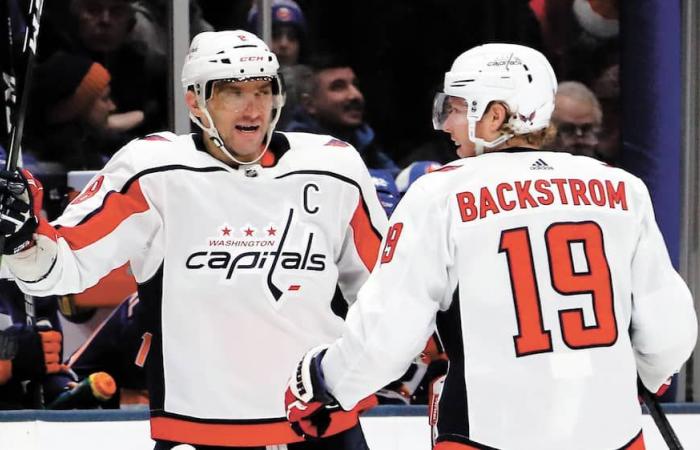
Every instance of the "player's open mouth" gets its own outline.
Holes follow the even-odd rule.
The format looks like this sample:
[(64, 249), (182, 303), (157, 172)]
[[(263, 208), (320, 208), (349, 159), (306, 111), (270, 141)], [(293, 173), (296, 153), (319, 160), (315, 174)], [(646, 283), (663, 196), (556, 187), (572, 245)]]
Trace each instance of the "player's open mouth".
[(247, 133), (253, 133), (257, 131), (260, 127), (258, 126), (249, 126), (237, 125), (235, 126), (236, 130)]

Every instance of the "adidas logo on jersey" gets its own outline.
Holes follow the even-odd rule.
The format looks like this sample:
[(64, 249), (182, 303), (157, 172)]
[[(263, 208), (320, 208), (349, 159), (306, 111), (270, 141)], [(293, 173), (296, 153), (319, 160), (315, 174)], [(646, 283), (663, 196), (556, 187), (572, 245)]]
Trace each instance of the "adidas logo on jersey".
[(553, 167), (549, 166), (542, 158), (538, 159), (530, 166), (530, 170), (553, 170)]

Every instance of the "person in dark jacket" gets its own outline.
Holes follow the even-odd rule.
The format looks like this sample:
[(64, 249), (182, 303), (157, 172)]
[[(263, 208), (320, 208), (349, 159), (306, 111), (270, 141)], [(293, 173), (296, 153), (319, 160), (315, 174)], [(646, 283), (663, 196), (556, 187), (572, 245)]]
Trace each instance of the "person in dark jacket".
[(110, 92), (110, 73), (99, 63), (79, 55), (58, 52), (37, 67), (32, 88), (33, 101), (29, 109), (28, 129), (26, 135), (26, 147), (29, 153), (34, 155), (41, 163), (38, 174), (63, 173), (72, 170), (99, 170), (112, 154), (109, 150), (113, 136), (108, 127), (109, 116), (115, 109)]
[(350, 65), (339, 58), (328, 55), (319, 55), (310, 62), (311, 71), (300, 83), (301, 98), (299, 107), (293, 114), (291, 122), (287, 124), (285, 131), (306, 132), (331, 135), (354, 146), (360, 154), (369, 169), (382, 169), (390, 171), (394, 177), (400, 170), (393, 160), (387, 155), (376, 141), (373, 129), (365, 120), (365, 98), (360, 88), (358, 79)]

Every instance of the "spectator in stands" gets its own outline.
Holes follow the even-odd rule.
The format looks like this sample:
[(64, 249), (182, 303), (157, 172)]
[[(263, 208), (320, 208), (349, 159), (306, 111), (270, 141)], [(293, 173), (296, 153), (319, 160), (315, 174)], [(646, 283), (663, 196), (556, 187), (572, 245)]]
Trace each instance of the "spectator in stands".
[(598, 152), (599, 137), (602, 121), (602, 111), (598, 100), (593, 92), (582, 83), (573, 81), (559, 83), (555, 101), (555, 108), (552, 114), (552, 122), (556, 128), (556, 134), (552, 144), (547, 146), (552, 149), (602, 159), (602, 155)]
[(121, 138), (108, 152), (115, 150), (133, 138), (166, 127), (167, 65), (164, 57), (148, 47), (148, 43), (132, 40), (130, 34), (136, 23), (134, 0), (70, 0), (67, 8), (52, 7), (47, 10), (47, 28), (42, 27), (42, 40), (39, 46), (42, 50), (42, 60), (47, 55), (59, 50), (82, 55), (102, 64), (112, 74), (112, 96), (117, 109), (110, 115), (108, 125), (112, 130), (122, 133)]
[(398, 167), (381, 148), (376, 141), (374, 131), (364, 119), (365, 100), (355, 73), (348, 63), (338, 58), (327, 54), (318, 56), (310, 63), (311, 71), (309, 76), (301, 82), (301, 107), (296, 111), (292, 121), (286, 126), (286, 131), (306, 132), (332, 135), (337, 138), (350, 143), (358, 150), (368, 168), (389, 170), (394, 176), (398, 173)]
[[(272, 0), (272, 40), (269, 47), (276, 55), (281, 66), (289, 66), (305, 62), (305, 57), (308, 52), (306, 19), (299, 5), (294, 0)], [(261, 32), (258, 28), (258, 11), (257, 4), (254, 4), (248, 15), (248, 29), (260, 36)]]
[(110, 74), (101, 64), (81, 56), (59, 52), (36, 68), (32, 94), (33, 101), (29, 113), (26, 146), (40, 161), (41, 173), (64, 173), (70, 170), (93, 170), (100, 169), (111, 155), (103, 150), (109, 141), (108, 121), (109, 115), (116, 109), (110, 95)]

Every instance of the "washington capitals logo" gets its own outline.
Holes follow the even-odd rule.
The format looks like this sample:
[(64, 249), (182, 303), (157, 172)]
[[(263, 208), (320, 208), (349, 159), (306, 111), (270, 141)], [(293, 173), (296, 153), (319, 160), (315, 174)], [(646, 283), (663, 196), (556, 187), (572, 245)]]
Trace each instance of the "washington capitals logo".
[[(208, 250), (196, 251), (189, 255), (185, 264), (188, 269), (205, 271), (209, 269), (225, 271), (224, 280), (232, 280), (238, 273), (249, 272), (266, 273), (266, 284), (276, 302), (281, 298), (283, 291), (274, 280), (275, 275), (279, 270), (292, 271), (296, 270), (323, 271), (326, 267), (326, 254), (312, 252), (315, 234), (311, 231), (307, 234), (303, 252), (287, 250), (290, 230), (294, 217), (294, 210), (290, 209), (284, 225), (279, 227), (273, 224), (263, 226), (245, 225), (239, 228), (225, 224), (217, 229), (217, 237), (208, 239)], [(286, 291), (299, 291), (302, 287), (298, 284), (292, 284), (287, 287)], [(228, 251), (222, 247), (235, 247), (246, 251)]]
[(531, 114), (527, 115), (528, 116), (518, 113), (518, 115), (519, 119), (524, 122), (528, 122), (532, 123), (536, 115), (536, 111), (533, 111)]
[(491, 67), (495, 66), (499, 67), (504, 67), (506, 71), (510, 71), (510, 66), (523, 65), (522, 61), (516, 56), (515, 57), (512, 53), (506, 57), (507, 56), (501, 56), (487, 63), (487, 66)]

